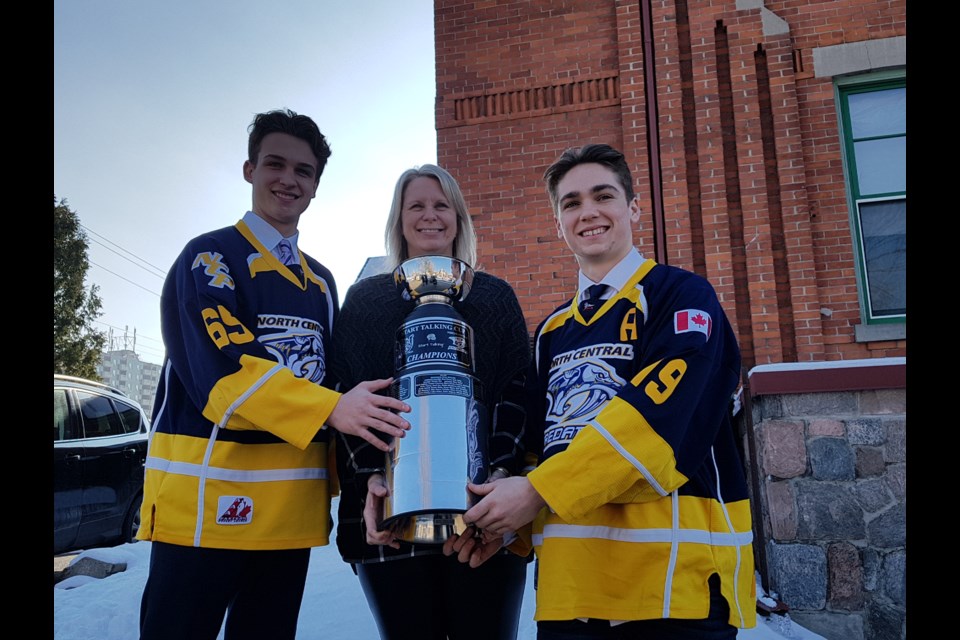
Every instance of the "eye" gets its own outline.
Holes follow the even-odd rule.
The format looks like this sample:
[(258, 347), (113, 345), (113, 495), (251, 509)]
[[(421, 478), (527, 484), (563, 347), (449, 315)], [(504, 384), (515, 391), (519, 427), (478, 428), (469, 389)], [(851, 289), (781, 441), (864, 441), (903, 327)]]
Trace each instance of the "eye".
[(564, 210), (570, 209), (580, 204), (579, 203), (579, 202), (575, 200), (568, 200), (561, 204), (561, 209)]

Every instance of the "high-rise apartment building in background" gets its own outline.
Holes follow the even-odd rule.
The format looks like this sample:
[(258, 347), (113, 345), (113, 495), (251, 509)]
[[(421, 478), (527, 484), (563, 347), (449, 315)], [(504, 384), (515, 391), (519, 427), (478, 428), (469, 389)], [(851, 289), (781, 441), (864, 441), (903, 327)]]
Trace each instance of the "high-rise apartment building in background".
[(154, 398), (156, 393), (161, 369), (160, 365), (142, 361), (133, 350), (123, 349), (104, 352), (100, 363), (97, 368), (97, 372), (104, 383), (118, 388), (141, 405), (148, 416), (152, 415)]

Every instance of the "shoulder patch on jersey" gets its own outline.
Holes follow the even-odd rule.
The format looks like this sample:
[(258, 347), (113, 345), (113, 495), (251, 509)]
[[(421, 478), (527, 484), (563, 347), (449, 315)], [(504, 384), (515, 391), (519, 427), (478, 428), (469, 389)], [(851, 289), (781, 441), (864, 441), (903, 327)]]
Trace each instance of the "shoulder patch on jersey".
[(210, 277), (209, 286), (217, 288), (223, 288), (234, 289), (234, 280), (229, 274), (229, 268), (222, 262), (223, 256), (217, 252), (200, 252), (196, 256), (192, 264), (191, 269), (203, 268), (205, 274)]
[(688, 309), (675, 312), (674, 317), (674, 328), (675, 334), (685, 333), (693, 331), (702, 333), (709, 339), (712, 329), (712, 319), (709, 313), (696, 309)]

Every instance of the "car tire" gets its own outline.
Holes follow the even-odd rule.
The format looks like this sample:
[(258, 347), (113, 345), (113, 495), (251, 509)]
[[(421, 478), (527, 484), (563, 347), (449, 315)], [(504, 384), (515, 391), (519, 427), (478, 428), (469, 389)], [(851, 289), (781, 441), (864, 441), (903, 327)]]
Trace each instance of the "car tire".
[(140, 525), (140, 511), (142, 503), (142, 493), (136, 496), (127, 512), (124, 521), (121, 543), (136, 542), (136, 535)]

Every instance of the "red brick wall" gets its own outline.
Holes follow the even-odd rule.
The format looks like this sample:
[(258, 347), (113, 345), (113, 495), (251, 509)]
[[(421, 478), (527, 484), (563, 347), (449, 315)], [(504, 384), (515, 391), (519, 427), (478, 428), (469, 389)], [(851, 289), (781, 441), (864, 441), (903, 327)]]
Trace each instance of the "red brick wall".
[(737, 11), (735, 1), (654, 0), (650, 1), (657, 121), (664, 245), (655, 247), (655, 212), (648, 146), (646, 73), (640, 2), (587, 0), (507, 2), (436, 1), (435, 6), (438, 161), (459, 179), (474, 217), (480, 241), (480, 267), (514, 284), (531, 329), (576, 289), (576, 263), (557, 233), (541, 178), (544, 169), (568, 146), (605, 141), (623, 150), (631, 162), (644, 213), (634, 240), (645, 254), (701, 273), (712, 281), (740, 336), (745, 365), (905, 355), (905, 341), (855, 343), (854, 334), (860, 312), (832, 80), (813, 78), (811, 48), (905, 34), (905, 1), (765, 2), (766, 7), (789, 24), (789, 33), (765, 37), (759, 9)]

